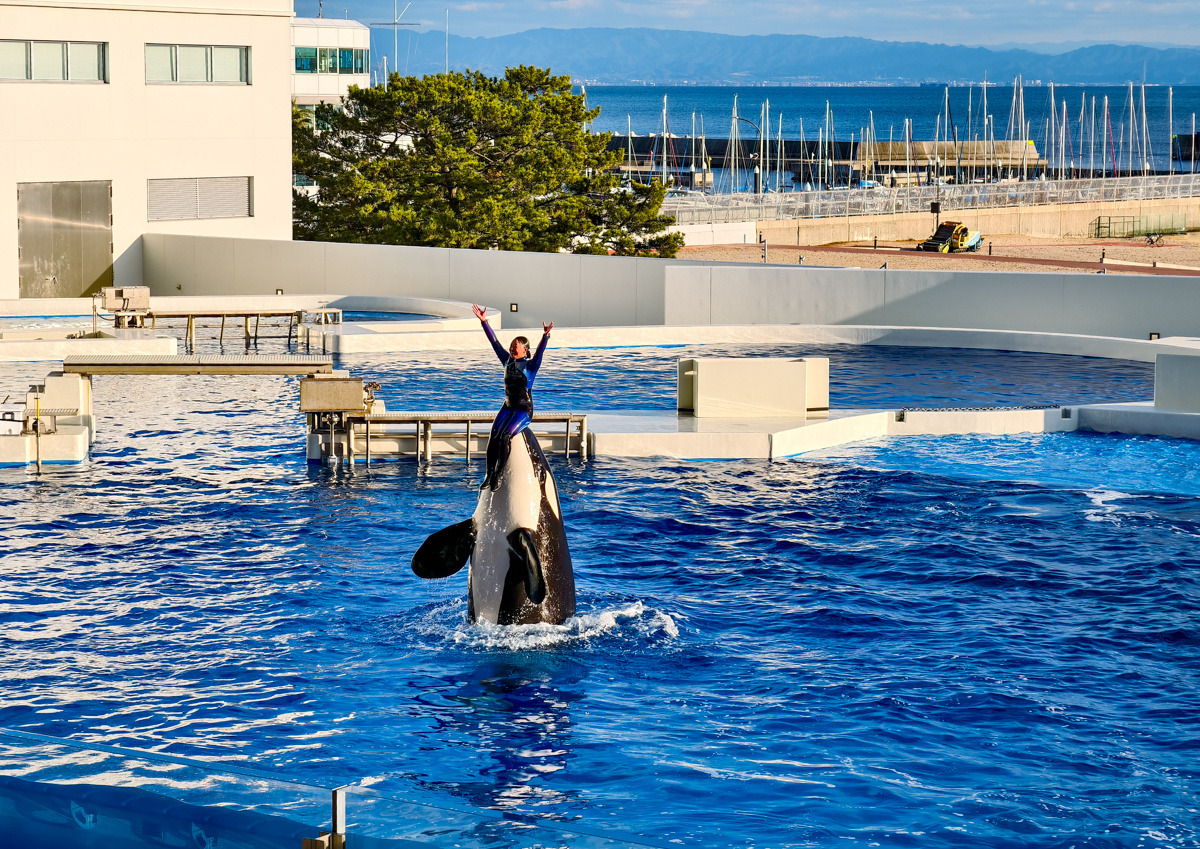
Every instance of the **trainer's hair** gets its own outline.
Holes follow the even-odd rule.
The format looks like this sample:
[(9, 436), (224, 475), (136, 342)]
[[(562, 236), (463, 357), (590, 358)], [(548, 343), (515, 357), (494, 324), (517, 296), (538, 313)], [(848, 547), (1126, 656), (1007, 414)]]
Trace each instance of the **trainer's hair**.
[(529, 341), (527, 337), (522, 336), (518, 336), (514, 338), (510, 344), (510, 350), (513, 343), (517, 342), (521, 342), (525, 346), (528, 351), (529, 347)]

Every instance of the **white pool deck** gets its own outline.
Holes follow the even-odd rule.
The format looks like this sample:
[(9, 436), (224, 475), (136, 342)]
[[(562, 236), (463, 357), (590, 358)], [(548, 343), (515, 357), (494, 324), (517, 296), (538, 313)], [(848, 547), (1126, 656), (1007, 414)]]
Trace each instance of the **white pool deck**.
[(852, 443), (891, 437), (1072, 432), (1078, 430), (1200, 439), (1200, 413), (1160, 409), (1150, 402), (1086, 405), (1037, 409), (997, 408), (930, 409), (882, 410), (831, 410), (827, 417), (810, 417), (806, 421), (784, 418), (702, 418), (668, 412), (618, 411), (588, 415), (589, 453), (594, 457), (667, 458), (694, 460), (743, 459), (780, 459)]
[[(1186, 405), (1198, 409), (1174, 409), (1148, 400), (1136, 403), (1077, 405), (1065, 408), (1035, 409), (1004, 408), (875, 410), (837, 409), (803, 419), (780, 417), (699, 418), (687, 413), (618, 410), (588, 412), (588, 454), (597, 457), (703, 459), (777, 459), (866, 440), (921, 435), (1043, 433), (1082, 430), (1200, 439), (1200, 403)], [(848, 325), (705, 325), (582, 328), (556, 327), (551, 339), (551, 350), (721, 345), (802, 344), (893, 345), (911, 347), (948, 347), (1049, 353), (1154, 362), (1161, 354), (1200, 356), (1200, 337), (1173, 337), (1151, 340), (1050, 333), (949, 328)], [(352, 321), (340, 326), (304, 325), (302, 335), (310, 350), (351, 356), (342, 366), (355, 369), (354, 356), (379, 354), (479, 350), (485, 343), (475, 320), (462, 315), (470, 306), (454, 303), (448, 314), (428, 321)], [(65, 339), (63, 331), (0, 331), (0, 361), (53, 361), (74, 354), (176, 355), (179, 343), (161, 329), (157, 331), (106, 331), (100, 339)], [(28, 316), (43, 317), (59, 312), (91, 326), (91, 316), (81, 316), (78, 300), (61, 305), (21, 303)], [(387, 307), (387, 303), (361, 299), (347, 306), (364, 310)], [(524, 335), (535, 338), (542, 328), (500, 330), (501, 336)], [(421, 302), (420, 306), (432, 312), (437, 305)]]

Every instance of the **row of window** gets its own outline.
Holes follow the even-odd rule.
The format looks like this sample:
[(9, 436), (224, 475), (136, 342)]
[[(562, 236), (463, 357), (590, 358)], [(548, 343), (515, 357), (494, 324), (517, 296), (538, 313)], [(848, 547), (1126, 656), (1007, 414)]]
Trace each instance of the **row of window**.
[(339, 48), (295, 47), (295, 73), (347, 74), (365, 74), (370, 66), (370, 51), (366, 49)]
[[(0, 80), (108, 82), (108, 43), (0, 40)], [(147, 44), (145, 48), (146, 81), (153, 83), (250, 83), (250, 47), (240, 46)]]
[(0, 80), (74, 81), (101, 82), (107, 81), (107, 44), (84, 42), (30, 41), (6, 41), (0, 41)]

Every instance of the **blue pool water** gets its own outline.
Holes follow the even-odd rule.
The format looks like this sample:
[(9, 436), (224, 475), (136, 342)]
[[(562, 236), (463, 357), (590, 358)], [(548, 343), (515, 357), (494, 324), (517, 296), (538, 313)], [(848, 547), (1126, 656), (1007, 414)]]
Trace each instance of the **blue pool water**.
[[(527, 813), (672, 846), (1196, 846), (1200, 789), (1200, 555), (1200, 444), (1175, 440), (1077, 434), (877, 441), (778, 462), (588, 461), (554, 459), (578, 578), (579, 616), (563, 627), (482, 628), (465, 624), (465, 575), (429, 583), (412, 577), (407, 559), (428, 533), (471, 513), (481, 467), (453, 457), (346, 471), (307, 466), (294, 383), (282, 378), (96, 378), (98, 437), (90, 462), (35, 476), (23, 469), (0, 469), (0, 726), (245, 765), (325, 786), (358, 781), (395, 796)], [(833, 349), (841, 404), (913, 403), (1026, 403), (1147, 397), (1149, 371), (1139, 364), (977, 352)], [(555, 353), (537, 386), (542, 407), (602, 407), (614, 394), (640, 410), (671, 407), (675, 351)], [(344, 362), (358, 373), (381, 375), (393, 407), (493, 407), (499, 378), (482, 357)], [(45, 369), (1, 365), (7, 383)]]
[[(536, 404), (543, 410), (674, 410), (676, 402), (677, 359), (695, 356), (725, 356), (828, 357), (830, 361), (830, 398), (832, 407), (953, 406), (1089, 403), (1146, 400), (1153, 396), (1153, 364), (1028, 353), (957, 349), (923, 349), (886, 346), (812, 345), (712, 345), (669, 348), (549, 350), (536, 386)], [(382, 385), (381, 395), (390, 409), (423, 410), (445, 408), (448, 385), (459, 409), (491, 409), (498, 405), (495, 357), (486, 349), (474, 353), (425, 353), (410, 359), (397, 357), (343, 356), (340, 364), (355, 374), (372, 374)]]

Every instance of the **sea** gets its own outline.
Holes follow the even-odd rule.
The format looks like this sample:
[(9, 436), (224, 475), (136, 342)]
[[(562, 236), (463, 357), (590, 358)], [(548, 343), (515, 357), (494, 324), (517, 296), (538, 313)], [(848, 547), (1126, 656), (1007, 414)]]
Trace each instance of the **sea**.
[(1139, 149), (1144, 115), (1152, 171), (1187, 170), (1191, 164), (1190, 139), (1182, 139), (1184, 163), (1168, 161), (1173, 137), (1194, 134), (1200, 107), (1200, 86), (1069, 86), (1027, 85), (1016, 92), (1012, 83), (967, 86), (585, 86), (589, 106), (601, 109), (592, 129), (622, 135), (630, 130), (637, 135), (662, 133), (665, 103), (668, 133), (687, 137), (694, 129), (709, 138), (729, 138), (736, 107), (742, 138), (755, 137), (761, 124), (763, 104), (769, 104), (769, 138), (815, 141), (829, 116), (834, 141), (860, 140), (873, 124), (877, 141), (904, 141), (906, 120), (911, 120), (914, 140), (933, 140), (938, 133), (942, 139), (948, 98), (952, 139), (966, 140), (984, 137), (984, 115), (989, 116), (988, 136), (1000, 141), (1022, 137), (1014, 126), (1018, 96), (1023, 94), (1027, 138), (1045, 152), (1053, 101), (1058, 127), (1066, 110), (1068, 157), (1082, 167), (1100, 167), (1107, 123), (1107, 138), (1128, 138), (1132, 122)]

